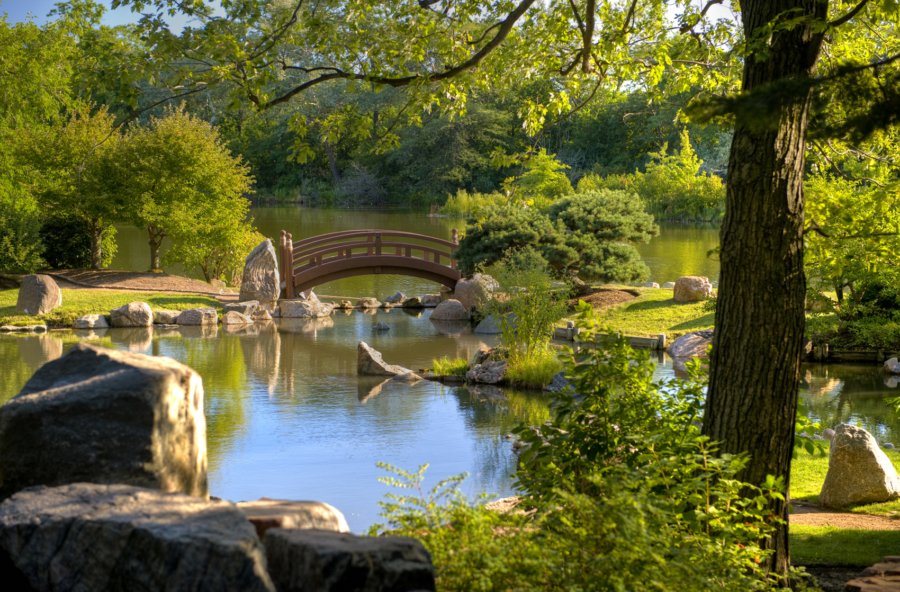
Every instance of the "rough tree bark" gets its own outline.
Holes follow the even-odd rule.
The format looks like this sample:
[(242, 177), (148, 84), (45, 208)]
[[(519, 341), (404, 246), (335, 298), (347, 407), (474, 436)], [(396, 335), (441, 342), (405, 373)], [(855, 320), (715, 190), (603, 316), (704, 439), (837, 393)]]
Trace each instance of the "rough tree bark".
[[(757, 485), (764, 482), (767, 474), (784, 477), (788, 483), (798, 395), (800, 351), (804, 334), (805, 275), (803, 269), (803, 242), (804, 202), (802, 186), (810, 94), (788, 98), (777, 111), (777, 126), (766, 130), (753, 125), (747, 115), (737, 114), (727, 181), (726, 212), (721, 231), (721, 269), (709, 387), (703, 433), (721, 444), (722, 453), (749, 452), (753, 460), (738, 478)], [(774, 33), (767, 43), (769, 49), (760, 60), (751, 55), (745, 60), (742, 89), (745, 93), (780, 80), (813, 75), (822, 39), (812, 31), (810, 23)], [(755, 31), (787, 14), (792, 19), (806, 14), (821, 20), (827, 17), (828, 3), (815, 0), (742, 0), (741, 13), (746, 38), (752, 40)], [(763, 545), (774, 551), (766, 567), (777, 574), (787, 574), (790, 561), (786, 501), (773, 504), (772, 513), (785, 521)]]
[(105, 229), (100, 223), (99, 219), (92, 219), (90, 223), (91, 257), (91, 269), (102, 269), (102, 234)]
[(160, 258), (160, 247), (167, 233), (165, 229), (157, 227), (148, 226), (150, 251), (151, 261), (150, 271), (161, 271)]
[(340, 173), (337, 165), (333, 147), (326, 138), (324, 141), (324, 145), (329, 162), (330, 167), (333, 178), (335, 184), (339, 184), (341, 180)]

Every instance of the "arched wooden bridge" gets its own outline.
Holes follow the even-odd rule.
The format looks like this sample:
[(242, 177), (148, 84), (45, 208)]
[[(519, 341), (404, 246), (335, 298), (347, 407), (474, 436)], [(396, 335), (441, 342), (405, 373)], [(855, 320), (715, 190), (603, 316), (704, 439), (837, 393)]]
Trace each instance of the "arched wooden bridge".
[(457, 230), (453, 229), (452, 241), (414, 233), (388, 230), (358, 230), (329, 233), (293, 242), (291, 234), (281, 230), (279, 261), (287, 298), (294, 298), (296, 294), (333, 280), (362, 275), (379, 274), (391, 274), (411, 276), (434, 281), (453, 289), (461, 277), (451, 256), (458, 248)]

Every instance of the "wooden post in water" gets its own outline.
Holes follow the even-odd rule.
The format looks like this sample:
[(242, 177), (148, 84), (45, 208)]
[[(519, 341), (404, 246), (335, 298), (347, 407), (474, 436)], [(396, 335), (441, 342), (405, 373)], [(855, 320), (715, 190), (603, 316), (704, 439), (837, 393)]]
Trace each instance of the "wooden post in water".
[(666, 335), (663, 333), (659, 334), (658, 333), (656, 348), (659, 350), (663, 350), (663, 352), (666, 348)]
[(293, 245), (292, 236), (289, 232), (286, 236), (287, 241), (286, 244), (286, 256), (287, 264), (285, 272), (286, 284), (286, 294), (288, 299), (293, 299), (295, 296), (294, 292), (293, 273)]

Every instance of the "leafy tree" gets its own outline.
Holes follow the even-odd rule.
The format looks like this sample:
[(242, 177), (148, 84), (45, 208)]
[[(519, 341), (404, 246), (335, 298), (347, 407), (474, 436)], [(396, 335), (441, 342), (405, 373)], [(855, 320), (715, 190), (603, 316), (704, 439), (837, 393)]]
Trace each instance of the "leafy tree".
[[(65, 213), (52, 213), (44, 218), (40, 226), (40, 237), (45, 248), (43, 256), (48, 266), (58, 269), (67, 268), (91, 268), (91, 246), (89, 229), (82, 220), (73, 215)], [(116, 230), (114, 226), (110, 226), (103, 232), (101, 246), (102, 259), (101, 266), (106, 267), (111, 263), (117, 250), (117, 245), (115, 239)]]
[(511, 250), (533, 247), (559, 276), (576, 275), (584, 280), (628, 283), (644, 280), (650, 273), (633, 246), (636, 242), (646, 242), (659, 231), (650, 215), (645, 213), (638, 197), (624, 192), (597, 191), (561, 199), (552, 205), (547, 213), (515, 205), (486, 207), (469, 221), (465, 237), (461, 240), (457, 254), (460, 270), (468, 276), (478, 268), (498, 262)]
[(44, 246), (39, 235), (41, 227), (40, 215), (36, 202), (29, 196), (14, 193), (0, 196), (0, 270), (18, 273), (33, 273), (44, 264), (42, 256)]
[[(206, 224), (205, 220), (219, 220), (219, 209), (229, 213), (224, 215), (230, 222), (241, 209), (233, 203), (242, 200), (244, 193), (249, 191), (251, 179), (240, 159), (231, 155), (213, 127), (198, 118), (179, 110), (171, 110), (163, 119), (151, 118), (147, 125), (134, 127), (124, 138), (116, 160), (116, 178), (121, 182), (117, 190), (128, 206), (123, 215), (136, 226), (148, 228), (151, 271), (160, 269), (160, 247), (167, 235), (185, 241), (202, 240), (203, 232), (195, 232)], [(193, 255), (187, 258), (195, 262), (200, 260)], [(230, 223), (226, 228), (237, 228)]]
[(560, 162), (553, 155), (549, 155), (542, 149), (524, 163), (525, 172), (519, 177), (507, 179), (504, 184), (511, 192), (521, 191), (522, 196), (532, 205), (545, 204), (563, 196), (572, 194), (574, 190), (566, 174), (562, 171), (570, 167)]

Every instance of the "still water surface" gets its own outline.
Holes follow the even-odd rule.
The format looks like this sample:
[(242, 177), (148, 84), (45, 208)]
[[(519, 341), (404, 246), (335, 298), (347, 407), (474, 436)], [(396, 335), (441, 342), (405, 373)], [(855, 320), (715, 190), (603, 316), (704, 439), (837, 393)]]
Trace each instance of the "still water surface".
[[(430, 367), (433, 357), (468, 356), (482, 345), (493, 345), (493, 337), (471, 334), (471, 326), (431, 322), (429, 310), (415, 316), (399, 310), (369, 314), (355, 311), (313, 321), (284, 320), (245, 329), (183, 327), (177, 330), (111, 329), (99, 333), (66, 331), (37, 336), (0, 335), (0, 404), (16, 394), (35, 370), (82, 340), (120, 349), (171, 357), (196, 369), (203, 379), (206, 396), (211, 494), (234, 501), (267, 497), (324, 500), (343, 510), (353, 531), (360, 532), (379, 520), (377, 502), (388, 489), (376, 481), (383, 473), (374, 463), (386, 462), (410, 471), (430, 462), (428, 484), (450, 475), (469, 472), (465, 492), (511, 495), (515, 459), (506, 436), (518, 422), (537, 424), (550, 417), (546, 399), (541, 394), (453, 387), (425, 381), (413, 386), (356, 375), (356, 343), (363, 339), (383, 353), (387, 361), (415, 369)], [(900, 422), (883, 400), (896, 394), (875, 366), (804, 366), (804, 396), (810, 415), (827, 426), (848, 421), (862, 425), (883, 442), (900, 443)], [(396, 229), (449, 238), (452, 227), (462, 228), (463, 220), (425, 217), (422, 213), (398, 210), (327, 210), (280, 207), (253, 210), (258, 231), (273, 239), (285, 228), (298, 238), (336, 231), (363, 228)], [(651, 243), (638, 248), (651, 270), (651, 281), (662, 283), (684, 275), (704, 275), (716, 281), (719, 263), (705, 255), (718, 244), (718, 232), (714, 227), (666, 225)], [(365, 276), (337, 281), (316, 288), (322, 294), (384, 297), (400, 290), (411, 296), (434, 292), (438, 286), (423, 280), (398, 276)], [(112, 268), (142, 270), (148, 266), (146, 236), (139, 229), (122, 227), (118, 235), (119, 250)], [(675, 376), (670, 360), (655, 360), (657, 379)], [(391, 331), (376, 334), (371, 327), (381, 320), (391, 325)]]

